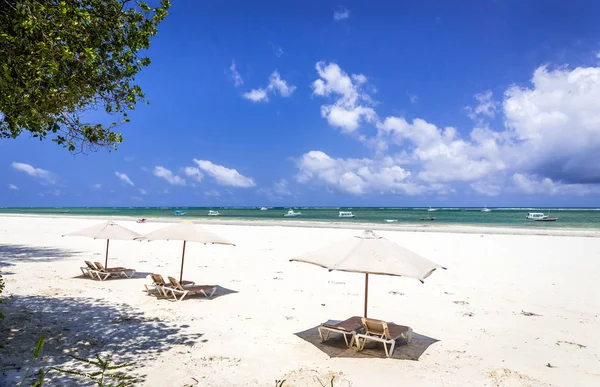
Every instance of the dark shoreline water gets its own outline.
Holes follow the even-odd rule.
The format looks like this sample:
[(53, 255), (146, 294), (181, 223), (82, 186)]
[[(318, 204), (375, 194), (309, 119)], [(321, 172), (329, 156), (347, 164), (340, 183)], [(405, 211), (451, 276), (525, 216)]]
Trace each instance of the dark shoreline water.
[[(0, 214), (59, 215), (82, 216), (122, 216), (136, 218), (178, 218), (209, 219), (208, 210), (217, 210), (222, 214), (218, 219), (247, 220), (279, 220), (362, 223), (385, 224), (436, 224), (515, 227), (528, 228), (575, 228), (600, 229), (600, 208), (547, 208), (543, 209), (529, 208), (490, 208), (491, 212), (482, 212), (480, 208), (438, 208), (433, 213), (424, 208), (405, 208), (341, 207), (337, 208), (307, 207), (294, 207), (295, 212), (302, 212), (302, 216), (292, 217), (283, 217), (290, 207), (272, 207), (263, 212), (257, 207), (136, 207), (120, 208), (54, 207), (52, 208), (0, 208)], [(541, 212), (559, 219), (555, 222), (537, 222), (526, 219), (527, 212)], [(353, 218), (339, 218), (338, 211), (350, 211), (356, 216)], [(185, 216), (174, 216), (174, 210), (184, 210)], [(434, 221), (422, 221), (426, 217), (435, 217)]]

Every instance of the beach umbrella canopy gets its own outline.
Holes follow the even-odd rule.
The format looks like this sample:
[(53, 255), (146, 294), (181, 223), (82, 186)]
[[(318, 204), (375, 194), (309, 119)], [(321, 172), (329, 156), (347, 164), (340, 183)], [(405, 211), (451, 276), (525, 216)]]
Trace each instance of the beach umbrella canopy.
[(118, 224), (112, 221), (108, 221), (103, 223), (66, 234), (62, 236), (75, 236), (88, 237), (96, 239), (106, 239), (107, 243), (106, 245), (105, 266), (108, 269), (108, 256), (110, 240), (133, 240), (141, 236), (141, 235)]
[(196, 242), (206, 244), (234, 245), (233, 243), (189, 221), (186, 221), (168, 226), (154, 231), (135, 239), (153, 241), (162, 240), (176, 240), (183, 241), (182, 258), (180, 276), (180, 281), (182, 281), (186, 244), (188, 242)]
[(367, 317), (368, 292), (368, 274), (375, 274), (407, 277), (416, 279), (422, 282), (433, 273), (436, 269), (444, 267), (376, 234), (370, 230), (366, 230), (360, 235), (339, 242), (313, 252), (308, 253), (293, 259), (290, 261), (304, 262), (323, 267), (330, 271), (334, 270), (361, 273), (365, 273), (365, 295), (364, 316)]

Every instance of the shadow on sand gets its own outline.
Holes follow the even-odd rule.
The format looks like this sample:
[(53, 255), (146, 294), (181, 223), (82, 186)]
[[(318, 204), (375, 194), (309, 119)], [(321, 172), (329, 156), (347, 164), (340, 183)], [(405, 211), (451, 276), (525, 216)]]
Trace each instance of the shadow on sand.
[(55, 261), (74, 257), (82, 253), (79, 251), (63, 248), (36, 246), (13, 244), (0, 244), (0, 263), (13, 262), (44, 262)]
[[(385, 353), (381, 343), (377, 343), (370, 348), (366, 348), (362, 351), (358, 352), (355, 346), (348, 348), (341, 334), (337, 334), (332, 332), (328, 340), (323, 343), (321, 343), (317, 327), (312, 328), (295, 334), (295, 335), (310, 343), (326, 354), (330, 357), (375, 358), (385, 358)], [(433, 344), (439, 341), (439, 340), (414, 332), (413, 333), (411, 344), (407, 344), (401, 339), (398, 340), (392, 357), (393, 359), (402, 360), (411, 360), (418, 361), (421, 355)]]
[[(187, 326), (156, 318), (148, 318), (141, 312), (125, 304), (111, 303), (100, 299), (67, 297), (55, 298), (36, 296), (14, 296), (3, 304), (5, 319), (0, 321), (0, 385), (17, 385), (31, 359), (40, 333), (44, 334), (46, 341), (41, 356), (35, 364), (33, 373), (40, 367), (56, 366), (64, 368), (72, 368), (72, 359), (67, 355), (71, 354), (85, 358), (92, 358), (98, 355), (110, 354), (116, 364), (132, 361), (136, 363), (132, 374), (141, 375), (140, 384), (144, 381), (142, 366), (150, 359), (155, 359), (174, 345), (192, 346), (205, 342), (202, 333), (189, 332)], [(48, 385), (65, 386), (77, 385), (86, 386), (87, 381), (65, 374), (50, 372), (47, 379)], [(88, 371), (78, 364), (77, 370)]]

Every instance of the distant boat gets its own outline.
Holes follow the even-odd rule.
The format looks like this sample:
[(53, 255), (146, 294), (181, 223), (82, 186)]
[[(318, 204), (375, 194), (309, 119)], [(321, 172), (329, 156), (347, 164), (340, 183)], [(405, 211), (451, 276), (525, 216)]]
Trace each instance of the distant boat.
[(536, 221), (555, 221), (559, 219), (555, 217), (550, 217), (547, 215), (543, 213), (528, 213), (527, 218), (528, 219)]
[(398, 222), (398, 220), (394, 219), (385, 219), (384, 221), (388, 223), (391, 223)]
[(176, 216), (182, 216), (187, 214), (184, 211), (180, 210), (175, 210), (173, 214)]
[(282, 216), (287, 217), (293, 217), (302, 215), (302, 213), (300, 212), (294, 212), (294, 210), (293, 209), (289, 209), (287, 213)]
[(342, 218), (354, 218), (355, 216), (352, 212), (346, 211), (340, 211), (339, 213), (339, 217)]
[(265, 211), (268, 210), (267, 207), (261, 207), (260, 209), (261, 211)]
[(425, 221), (431, 221), (435, 220), (435, 217), (422, 217), (424, 218), (420, 218), (420, 220)]
[(430, 207), (429, 208), (427, 211), (429, 212), (433, 212), (437, 211), (437, 209)]
[(491, 212), (491, 210), (485, 206), (481, 211), (482, 212)]
[(209, 216), (221, 216), (222, 214), (218, 211), (209, 210), (208, 215)]

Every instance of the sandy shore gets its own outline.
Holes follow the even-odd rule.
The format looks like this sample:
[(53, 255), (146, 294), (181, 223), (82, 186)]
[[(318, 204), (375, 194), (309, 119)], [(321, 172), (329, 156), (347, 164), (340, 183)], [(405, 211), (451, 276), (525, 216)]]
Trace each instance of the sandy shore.
[[(375, 275), (370, 282), (369, 316), (411, 326), (416, 334), (412, 344), (398, 347), (393, 360), (380, 357), (383, 351), (375, 347), (362, 354), (343, 349), (335, 338), (327, 347), (316, 342), (314, 327), (327, 319), (344, 319), (362, 312), (364, 277), (358, 274), (331, 272), (309, 265), (289, 262), (290, 258), (358, 233), (352, 229), (266, 225), (261, 228), (246, 224), (228, 225), (213, 222), (205, 227), (237, 243), (235, 247), (188, 244), (184, 278), (200, 283), (220, 285), (215, 299), (192, 298), (178, 303), (157, 299), (144, 293), (145, 275), (152, 272), (176, 276), (179, 272), (181, 242), (111, 242), (110, 265), (137, 268), (137, 278), (101, 282), (83, 278), (79, 269), (84, 259), (103, 260), (105, 242), (83, 238), (62, 238), (61, 234), (97, 223), (99, 219), (0, 216), (0, 268), (6, 281), (5, 302), (0, 306), (7, 317), (0, 324), (0, 384), (13, 385), (27, 366), (40, 331), (48, 338), (37, 366), (72, 366), (68, 353), (86, 357), (110, 353), (117, 362), (136, 360), (134, 374), (142, 377), (142, 386), (274, 386), (276, 379), (286, 379), (284, 386), (318, 386), (335, 376), (334, 386), (600, 386), (600, 287), (597, 282), (600, 271), (600, 241), (594, 231), (577, 231), (571, 236), (538, 235), (474, 228), (467, 231), (427, 228), (428, 233), (380, 226), (380, 234), (449, 268), (433, 274), (424, 285), (415, 280)], [(143, 234), (164, 225), (154, 220), (146, 225), (124, 220), (122, 224)], [(60, 374), (49, 373), (50, 385), (87, 385)]]

